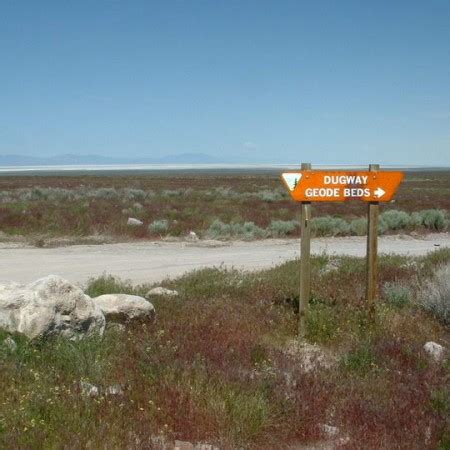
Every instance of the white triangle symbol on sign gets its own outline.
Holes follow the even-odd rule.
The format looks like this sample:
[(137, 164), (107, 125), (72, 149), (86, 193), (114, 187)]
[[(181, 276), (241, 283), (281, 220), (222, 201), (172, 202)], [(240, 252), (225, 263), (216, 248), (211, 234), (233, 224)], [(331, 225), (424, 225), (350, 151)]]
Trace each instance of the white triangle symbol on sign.
[(303, 174), (299, 173), (283, 173), (282, 176), (290, 191), (293, 191), (298, 184)]

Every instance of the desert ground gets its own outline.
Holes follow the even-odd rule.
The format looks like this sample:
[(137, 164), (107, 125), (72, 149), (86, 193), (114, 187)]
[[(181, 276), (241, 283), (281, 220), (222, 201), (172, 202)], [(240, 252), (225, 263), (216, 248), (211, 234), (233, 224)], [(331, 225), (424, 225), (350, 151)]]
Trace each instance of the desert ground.
[(240, 173), (79, 174), (52, 176), (0, 175), (0, 444), (0, 448), (28, 449), (47, 448), (115, 448), (171, 450), (286, 449), (445, 449), (450, 447), (450, 239), (449, 234), (450, 172), (443, 171), (409, 172), (394, 202), (381, 206), (376, 304), (367, 305), (365, 295), (366, 206), (360, 203), (313, 205), (311, 291), (304, 340), (298, 341), (299, 243), (299, 206), (289, 199), (276, 172)]

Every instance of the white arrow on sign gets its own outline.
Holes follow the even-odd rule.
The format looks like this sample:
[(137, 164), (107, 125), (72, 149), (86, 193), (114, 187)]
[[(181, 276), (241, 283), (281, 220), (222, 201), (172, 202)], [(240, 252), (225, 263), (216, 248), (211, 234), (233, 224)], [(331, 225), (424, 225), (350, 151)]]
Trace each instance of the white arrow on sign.
[(381, 188), (379, 186), (375, 191), (374, 193), (377, 198), (381, 198), (386, 192)]

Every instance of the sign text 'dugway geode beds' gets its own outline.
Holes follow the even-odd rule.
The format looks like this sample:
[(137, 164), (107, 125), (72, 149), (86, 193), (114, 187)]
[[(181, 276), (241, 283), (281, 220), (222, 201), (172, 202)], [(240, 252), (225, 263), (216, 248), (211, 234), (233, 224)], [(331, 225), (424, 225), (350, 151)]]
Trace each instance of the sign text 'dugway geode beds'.
[(305, 171), (287, 172), (282, 174), (282, 178), (293, 199), (297, 201), (326, 202), (338, 201), (339, 202), (358, 199), (368, 202), (388, 202), (392, 199), (404, 176), (403, 172), (395, 171), (385, 171), (381, 172), (365, 171), (326, 171), (304, 170)]

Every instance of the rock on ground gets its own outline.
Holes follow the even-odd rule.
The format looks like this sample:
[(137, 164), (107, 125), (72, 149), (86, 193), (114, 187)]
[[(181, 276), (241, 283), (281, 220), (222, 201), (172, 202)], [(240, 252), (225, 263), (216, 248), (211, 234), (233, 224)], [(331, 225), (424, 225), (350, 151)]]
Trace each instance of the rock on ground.
[(121, 385), (119, 384), (113, 384), (115, 385), (108, 386), (105, 390), (105, 395), (116, 396), (120, 396), (124, 394), (124, 392)]
[(127, 225), (132, 226), (142, 226), (143, 224), (143, 222), (138, 219), (129, 217), (131, 218), (128, 218)]
[(162, 287), (155, 287), (147, 292), (145, 296), (146, 298), (150, 298), (156, 296), (175, 297), (179, 295), (177, 291), (176, 290), (172, 290)]
[(126, 321), (134, 319), (153, 319), (155, 314), (154, 306), (147, 300), (145, 298), (133, 295), (121, 294), (106, 294), (92, 299), (95, 304), (99, 307), (107, 319), (110, 320)]
[(436, 342), (429, 341), (424, 345), (424, 349), (426, 353), (430, 356), (437, 362), (441, 361), (443, 359), (445, 352), (445, 348), (439, 344), (435, 343)]
[(87, 397), (97, 397), (102, 394), (108, 396), (123, 396), (124, 392), (120, 384), (116, 384), (109, 386), (105, 388), (100, 387), (85, 381), (80, 381), (79, 385), (80, 387), (80, 392), (82, 396)]
[(0, 294), (1, 296), (2, 292), (8, 291), (14, 289), (18, 289), (24, 287), (21, 284), (13, 282), (8, 282), (0, 284)]
[(31, 339), (40, 337), (61, 336), (69, 338), (76, 338), (92, 334), (102, 334), (105, 327), (105, 317), (99, 307), (79, 288), (58, 276), (50, 275), (27, 285), (20, 285), (13, 283), (5, 284), (0, 286), (0, 327), (9, 332), (19, 332)]
[(80, 385), (81, 394), (86, 397), (97, 397), (99, 394), (99, 388), (96, 386), (87, 382), (81, 380)]
[(199, 240), (199, 238), (197, 234), (193, 231), (190, 231), (186, 237), (186, 240), (195, 242)]

